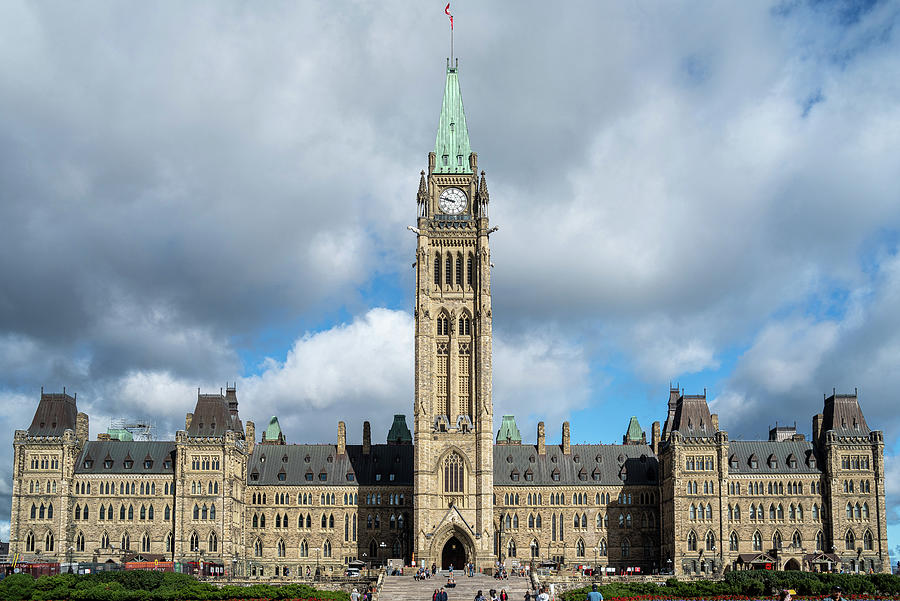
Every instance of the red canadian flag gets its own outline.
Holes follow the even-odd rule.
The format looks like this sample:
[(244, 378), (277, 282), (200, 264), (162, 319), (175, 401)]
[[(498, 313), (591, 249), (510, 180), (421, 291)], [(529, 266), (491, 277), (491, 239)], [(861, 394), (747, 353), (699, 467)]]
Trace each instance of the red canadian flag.
[(449, 1), (445, 8), (445, 14), (449, 16), (451, 27), (451, 31), (453, 28), (453, 16), (450, 12), (450, 4)]

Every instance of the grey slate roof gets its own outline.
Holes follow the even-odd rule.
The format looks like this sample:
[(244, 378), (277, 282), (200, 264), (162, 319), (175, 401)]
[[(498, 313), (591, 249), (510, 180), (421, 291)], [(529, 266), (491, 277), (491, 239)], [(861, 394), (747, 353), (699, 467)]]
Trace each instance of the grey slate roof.
[(838, 437), (868, 437), (871, 431), (866, 422), (858, 402), (856, 394), (834, 394), (825, 400), (823, 415), (823, 431), (833, 430)]
[[(494, 445), (494, 486), (545, 486), (578, 485), (592, 486), (603, 485), (621, 485), (623, 481), (620, 475), (624, 467), (625, 475), (624, 483), (629, 485), (656, 484), (658, 475), (658, 461), (649, 445), (618, 445), (585, 444), (571, 446), (571, 454), (565, 455), (559, 445), (548, 445), (544, 456), (539, 455), (536, 447), (532, 445)], [(553, 480), (552, 472), (559, 469), (559, 480)], [(525, 475), (528, 470), (532, 470), (533, 480), (527, 480)], [(512, 480), (512, 473), (517, 470), (519, 474), (519, 481)], [(599, 476), (599, 480), (593, 479), (595, 470)], [(579, 474), (583, 474), (586, 479), (580, 479)]]
[[(218, 437), (223, 436), (226, 431), (233, 430), (241, 433), (242, 427), (236, 409), (233, 413), (229, 407), (229, 398), (221, 394), (198, 394), (198, 400), (194, 410), (190, 426), (186, 431), (189, 436), (201, 436)], [(232, 399), (233, 403), (236, 407), (236, 400)]]
[(76, 425), (77, 411), (75, 398), (64, 393), (42, 393), (40, 401), (34, 415), (33, 420), (28, 430), (29, 436), (61, 436), (66, 429), (74, 430)]
[[(174, 475), (174, 461), (176, 445), (174, 441), (124, 441), (111, 440), (107, 441), (88, 441), (82, 450), (75, 467), (75, 474), (132, 474), (136, 475), (147, 474), (161, 474)], [(134, 463), (131, 469), (125, 469), (125, 460), (130, 458)], [(104, 468), (104, 461), (108, 458), (112, 460), (111, 468)], [(153, 462), (149, 469), (144, 467), (144, 462), (147, 458)], [(85, 459), (92, 459), (92, 464), (90, 468), (85, 467)], [(163, 467), (166, 459), (171, 460), (168, 468)]]
[[(774, 474), (818, 474), (822, 472), (820, 468), (821, 462), (815, 454), (815, 448), (810, 441), (754, 441), (734, 440), (729, 442), (729, 474), (753, 474), (757, 475)], [(797, 468), (789, 467), (788, 458), (792, 455), (797, 459)], [(773, 468), (769, 466), (769, 457), (774, 454), (777, 459), (777, 467)], [(758, 468), (754, 469), (750, 467), (750, 457), (756, 455)], [(815, 460), (814, 467), (810, 467), (810, 454)], [(733, 458), (737, 460), (737, 467), (731, 467)]]
[(715, 436), (716, 432), (712, 424), (711, 416), (705, 395), (683, 395), (677, 400), (672, 431), (678, 431), (683, 437), (706, 437)]
[[(248, 463), (248, 485), (302, 485), (306, 486), (345, 485), (412, 486), (413, 477), (413, 445), (384, 444), (372, 445), (369, 455), (363, 454), (361, 445), (346, 445), (346, 455), (337, 455), (335, 444), (292, 444), (288, 445), (256, 445)], [(306, 480), (306, 473), (312, 473), (312, 480)], [(279, 480), (278, 473), (284, 473), (284, 480)], [(324, 472), (326, 480), (319, 479)], [(352, 480), (348, 480), (347, 474), (352, 474)]]

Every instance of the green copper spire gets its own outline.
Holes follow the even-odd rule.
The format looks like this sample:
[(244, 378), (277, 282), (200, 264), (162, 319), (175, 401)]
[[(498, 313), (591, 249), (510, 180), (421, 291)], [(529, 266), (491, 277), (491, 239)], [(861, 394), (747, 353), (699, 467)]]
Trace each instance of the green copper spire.
[(395, 414), (393, 422), (387, 437), (387, 442), (390, 444), (404, 444), (412, 442), (412, 435), (406, 423), (406, 419), (404, 414)]
[(439, 125), (436, 138), (435, 155), (435, 166), (434, 173), (468, 174), (472, 172), (469, 162), (470, 147), (463, 104), (458, 79), (457, 68), (448, 65), (446, 83)]
[(504, 415), (502, 418), (502, 422), (497, 434), (496, 444), (521, 444), (522, 438), (515, 422), (515, 419), (513, 415)]
[(636, 417), (637, 416), (632, 416), (630, 420), (626, 434), (623, 441), (624, 444), (633, 443), (639, 443), (645, 440), (643, 432)]
[(263, 440), (267, 442), (279, 442), (283, 443), (283, 434), (277, 417), (273, 416), (270, 421), (263, 435)]

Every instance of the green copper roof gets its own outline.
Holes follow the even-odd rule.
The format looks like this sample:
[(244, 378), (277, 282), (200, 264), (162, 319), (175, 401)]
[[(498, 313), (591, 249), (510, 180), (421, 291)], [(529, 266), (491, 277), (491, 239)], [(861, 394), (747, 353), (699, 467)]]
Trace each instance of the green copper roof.
[(636, 417), (637, 416), (632, 416), (629, 423), (626, 435), (626, 439), (633, 441), (641, 441), (643, 437), (643, 432)]
[(522, 439), (521, 435), (518, 429), (513, 415), (504, 415), (502, 418), (502, 422), (497, 434), (497, 443), (504, 443), (511, 442), (514, 443), (521, 443)]
[(273, 416), (270, 421), (264, 433), (263, 440), (271, 441), (275, 441), (279, 440), (280, 436), (282, 435), (282, 431), (277, 417)]
[(404, 414), (395, 414), (393, 422), (388, 434), (387, 439), (388, 443), (412, 443), (412, 435), (406, 423), (405, 416)]
[(109, 435), (110, 439), (122, 441), (133, 441), (133, 436), (131, 432), (125, 429), (113, 428), (108, 428), (107, 433)]
[(435, 173), (472, 173), (468, 159), (471, 151), (462, 99), (458, 81), (457, 68), (448, 66), (446, 83), (439, 125), (436, 138), (435, 155)]

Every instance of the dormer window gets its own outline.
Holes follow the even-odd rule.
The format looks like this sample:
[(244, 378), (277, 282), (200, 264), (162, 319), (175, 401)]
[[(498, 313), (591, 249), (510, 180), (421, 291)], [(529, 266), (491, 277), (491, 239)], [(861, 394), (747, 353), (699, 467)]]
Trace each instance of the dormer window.
[(283, 463), (287, 463), (288, 461), (288, 457), (287, 455), (283, 455), (282, 460)]
[(250, 477), (251, 481), (258, 481), (259, 477), (259, 473), (257, 471), (253, 471), (252, 473), (251, 471)]
[(598, 481), (601, 479), (601, 474), (599, 470), (595, 468), (591, 475), (593, 481)]
[(327, 481), (327, 473), (323, 471), (319, 473), (319, 480), (322, 481)]
[(84, 468), (87, 469), (92, 469), (93, 464), (93, 460), (89, 459), (86, 459), (83, 463)]
[(308, 464), (309, 462), (310, 464), (311, 459), (310, 455), (306, 455), (304, 459), (304, 462)]
[(787, 463), (790, 468), (795, 469), (797, 468), (797, 461), (794, 455), (792, 454), (787, 458)]
[(462, 166), (463, 164), (463, 155), (457, 155), (457, 164), (458, 166)]
[(389, 481), (393, 482), (395, 479), (395, 474), (391, 473), (390, 475), (389, 473)]
[(305, 480), (310, 482), (314, 480), (313, 479), (314, 476), (312, 472), (307, 472), (305, 475)]
[(518, 470), (515, 469), (511, 472), (510, 477), (512, 481), (519, 481), (520, 478), (520, 474)]
[(106, 459), (105, 461), (104, 459), (104, 467), (105, 469), (109, 469), (112, 467), (113, 463), (114, 462), (110, 459)]
[(768, 464), (769, 468), (774, 469), (778, 468), (778, 461), (774, 454), (773, 454), (769, 456), (768, 460)]
[(749, 458), (749, 462), (748, 462), (751, 469), (758, 469), (758, 459), (756, 455), (754, 454)]
[(442, 155), (443, 164), (444, 166), (448, 166), (449, 164), (449, 155), (447, 154), (443, 154), (445, 155)]
[(284, 471), (280, 471), (277, 475), (277, 479), (280, 481), (285, 481), (286, 479), (286, 474)]
[(533, 481), (534, 477), (533, 475), (533, 471), (529, 468), (524, 474), (526, 482), (527, 481)]
[(172, 464), (171, 460), (165, 460), (163, 464), (164, 469), (170, 469), (172, 468)]
[(729, 462), (730, 468), (735, 469), (737, 469), (739, 465), (738, 462), (736, 455), (731, 455)]
[(151, 469), (153, 465), (153, 461), (148, 459), (144, 461), (144, 469)]
[(348, 472), (346, 475), (346, 480), (349, 481), (353, 481), (355, 480), (355, 476), (354, 473)]
[(379, 473), (378, 472), (375, 476), (375, 480), (377, 481), (381, 481), (381, 476), (383, 476)]
[(133, 461), (131, 460), (125, 460), (124, 463), (124, 468), (127, 469), (132, 469), (133, 465)]
[(551, 479), (554, 481), (560, 481), (560, 473), (558, 469), (554, 469), (551, 474)]

